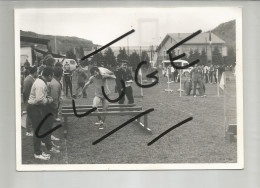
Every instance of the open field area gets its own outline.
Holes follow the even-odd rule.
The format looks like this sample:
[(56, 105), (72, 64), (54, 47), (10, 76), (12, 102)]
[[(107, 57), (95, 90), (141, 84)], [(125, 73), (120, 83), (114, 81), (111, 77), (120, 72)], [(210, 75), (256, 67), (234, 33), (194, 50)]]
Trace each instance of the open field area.
[[(237, 142), (229, 142), (225, 140), (225, 123), (236, 123), (236, 92), (234, 77), (227, 81), (227, 85), (225, 93), (220, 89), (220, 95), (218, 98), (216, 84), (206, 84), (206, 91), (207, 97), (203, 98), (199, 97), (185, 96), (180, 97), (177, 91), (179, 87), (179, 83), (173, 83), (169, 86), (174, 91), (168, 93), (163, 90), (167, 88), (166, 78), (162, 78), (159, 84), (151, 88), (143, 89), (144, 94), (143, 98), (135, 97), (135, 105), (143, 107), (143, 111), (152, 108), (156, 109), (148, 115), (148, 124), (153, 133), (148, 133), (135, 123), (131, 123), (110, 136), (96, 145), (92, 145), (92, 143), (131, 118), (124, 116), (108, 116), (106, 120), (105, 129), (99, 130), (95, 123), (98, 117), (84, 117), (82, 118), (72, 117), (68, 119), (68, 137), (64, 140), (62, 127), (53, 133), (62, 140), (54, 142), (61, 146), (61, 153), (52, 155), (50, 161), (41, 161), (33, 158), (33, 144), (32, 137), (25, 136), (25, 130), (22, 130), (22, 164), (122, 164), (126, 163), (130, 164), (161, 163), (235, 163), (237, 160)], [(169, 133), (150, 146), (146, 144), (169, 128), (189, 117), (193, 117), (193, 120), (180, 126)], [(88, 95), (88, 99), (75, 99), (76, 104), (92, 104), (92, 100), (94, 95), (94, 87), (90, 86), (87, 91)], [(140, 96), (140, 88), (133, 84), (134, 96)], [(64, 105), (72, 105), (71, 98), (65, 98)], [(114, 81), (109, 84), (112, 92), (114, 93)], [(116, 98), (119, 94), (113, 94), (110, 98)], [(76, 89), (75, 82), (72, 87)], [(224, 112), (226, 112), (226, 122)]]

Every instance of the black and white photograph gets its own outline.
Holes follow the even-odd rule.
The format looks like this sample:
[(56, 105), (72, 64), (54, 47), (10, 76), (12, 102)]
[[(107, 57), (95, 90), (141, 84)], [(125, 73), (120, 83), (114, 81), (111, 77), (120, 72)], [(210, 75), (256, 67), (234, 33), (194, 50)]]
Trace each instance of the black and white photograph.
[(15, 68), (16, 120), (16, 170), (24, 171), (103, 170), (160, 170), (183, 169), (244, 169), (243, 108), (242, 9), (237, 7), (174, 7), (142, 8), (35, 8), (14, 10), (15, 26)]

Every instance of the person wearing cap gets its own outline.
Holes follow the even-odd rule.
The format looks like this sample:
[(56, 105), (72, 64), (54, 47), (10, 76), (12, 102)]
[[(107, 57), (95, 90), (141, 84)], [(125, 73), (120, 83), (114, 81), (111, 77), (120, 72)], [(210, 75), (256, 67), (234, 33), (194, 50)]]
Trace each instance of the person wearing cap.
[[(133, 78), (131, 72), (127, 67), (128, 63), (127, 61), (122, 61), (120, 70), (119, 71), (116, 78), (116, 83), (118, 83), (117, 85), (117, 89), (119, 93), (119, 96), (122, 93), (123, 89), (121, 82), (121, 79), (125, 84), (125, 94), (128, 100), (128, 104), (132, 104), (134, 103), (133, 90), (131, 86), (132, 82), (133, 82)], [(124, 104), (125, 98), (125, 96), (124, 96), (119, 100), (119, 104)]]

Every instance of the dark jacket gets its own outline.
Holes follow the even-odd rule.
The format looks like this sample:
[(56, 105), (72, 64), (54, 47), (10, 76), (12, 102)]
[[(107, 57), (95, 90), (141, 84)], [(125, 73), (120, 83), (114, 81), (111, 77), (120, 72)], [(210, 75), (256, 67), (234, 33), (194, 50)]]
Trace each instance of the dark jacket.
[(35, 80), (31, 75), (29, 75), (24, 79), (23, 86), (23, 100), (26, 104), (29, 98), (32, 86)]
[(127, 68), (125, 72), (123, 69), (119, 69), (119, 70), (115, 72), (116, 79), (116, 83), (119, 90), (121, 90), (122, 87), (121, 80), (124, 82), (131, 80), (133, 80), (133, 77), (130, 70), (128, 69)]

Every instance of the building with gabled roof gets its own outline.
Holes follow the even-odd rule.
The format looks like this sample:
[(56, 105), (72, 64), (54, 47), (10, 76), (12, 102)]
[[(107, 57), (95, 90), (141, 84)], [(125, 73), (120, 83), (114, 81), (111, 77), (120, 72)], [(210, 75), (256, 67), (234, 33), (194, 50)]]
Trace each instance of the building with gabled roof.
[[(179, 54), (185, 53), (188, 58), (190, 50), (194, 50), (193, 51), (197, 50), (201, 53), (202, 50), (205, 50), (207, 55), (208, 60), (212, 61), (211, 50), (213, 51), (216, 46), (223, 57), (227, 55), (227, 49), (225, 45), (225, 41), (224, 41), (220, 38), (214, 34), (212, 33), (206, 32), (208, 33), (201, 33), (178, 47), (174, 50), (176, 55), (181, 55)], [(191, 35), (193, 33), (168, 33), (164, 38), (157, 48), (156, 51), (158, 54), (158, 60), (161, 61), (163, 60), (168, 59), (168, 55), (166, 51), (179, 42)], [(211, 36), (211, 44), (210, 41), (210, 34)]]

